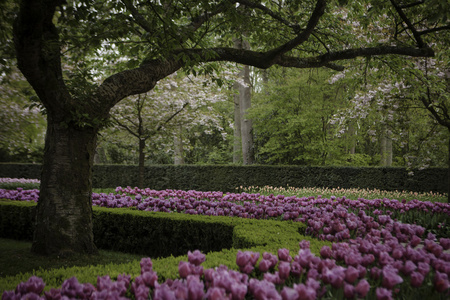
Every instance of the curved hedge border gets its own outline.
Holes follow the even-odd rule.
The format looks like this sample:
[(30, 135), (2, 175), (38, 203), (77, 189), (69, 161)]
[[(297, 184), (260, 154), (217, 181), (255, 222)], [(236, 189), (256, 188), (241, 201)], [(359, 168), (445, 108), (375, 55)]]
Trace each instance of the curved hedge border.
[[(236, 270), (236, 256), (238, 249), (259, 252), (269, 252), (276, 253), (279, 248), (287, 248), (293, 253), (298, 253), (300, 240), (309, 240), (311, 251), (318, 255), (323, 245), (331, 246), (331, 242), (321, 241), (301, 235), (307, 226), (302, 223), (289, 221), (257, 220), (227, 217), (187, 215), (183, 214), (146, 212), (127, 209), (93, 207), (94, 237), (97, 247), (104, 249), (141, 254), (151, 257), (154, 262), (154, 269), (161, 280), (178, 277), (178, 264), (180, 260), (186, 260), (186, 254), (188, 250), (199, 249), (208, 255), (203, 267), (212, 268), (222, 264)], [(109, 274), (112, 279), (125, 272), (133, 277), (140, 275), (139, 260), (126, 264), (67, 268), (44, 271), (38, 270), (33, 274), (42, 278), (47, 284), (46, 289), (60, 286), (65, 279), (75, 276), (82, 282), (95, 283), (99, 275)], [(33, 219), (35, 203), (1, 200), (0, 205), (0, 237), (6, 238), (31, 240), (33, 229)], [(28, 279), (32, 274), (19, 274), (19, 275), (0, 278), (0, 284), (1, 290), (10, 290), (15, 288), (17, 284)]]

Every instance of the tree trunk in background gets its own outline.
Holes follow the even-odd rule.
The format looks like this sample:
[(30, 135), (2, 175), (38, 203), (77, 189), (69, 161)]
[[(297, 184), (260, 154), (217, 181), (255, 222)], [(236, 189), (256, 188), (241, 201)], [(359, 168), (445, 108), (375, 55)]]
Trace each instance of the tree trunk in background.
[(356, 141), (355, 134), (356, 132), (355, 127), (353, 122), (352, 121), (349, 125), (348, 134), (350, 138), (349, 141), (349, 146), (350, 144), (348, 151), (349, 154), (355, 154), (356, 148)]
[(254, 163), (254, 155), (253, 134), (252, 121), (246, 117), (247, 113), (247, 110), (251, 108), (251, 97), (250, 70), (249, 66), (244, 66), (243, 70), (244, 70), (243, 78), (244, 80), (243, 84), (241, 84), (239, 89), (240, 99), (241, 128), (242, 157), (244, 165), (249, 165)]
[(73, 253), (97, 253), (94, 243), (92, 224), (92, 171), (96, 142), (97, 130), (88, 127), (82, 128), (62, 124), (58, 121), (54, 122), (49, 113), (44, 156), (43, 171), (41, 175), (40, 198), (37, 206), (36, 225), (33, 239), (32, 252), (40, 254), (48, 254), (69, 255)]
[(140, 188), (145, 188), (144, 186), (144, 182), (145, 164), (145, 152), (144, 154), (145, 146), (145, 139), (141, 138), (139, 140), (139, 174), (138, 183)]
[(106, 162), (107, 161), (106, 152), (104, 148), (100, 146), (98, 146), (94, 155), (94, 163), (97, 164), (101, 164)]
[(380, 165), (383, 166), (392, 166), (392, 138), (386, 125), (383, 125), (382, 130), (380, 142), (380, 150), (381, 158)]
[(235, 89), (235, 93), (233, 97), (234, 103), (234, 131), (233, 154), (233, 163), (237, 164), (241, 162), (242, 160), (241, 136), (241, 123), (240, 102), (239, 87), (239, 83), (235, 82), (234, 86), (232, 87)]
[(174, 164), (177, 165), (182, 165), (185, 163), (184, 160), (183, 151), (182, 132), (182, 127), (183, 126), (179, 125), (179, 131), (174, 136)]
[[(235, 104), (235, 123), (234, 138), (235, 136), (234, 147), (233, 162), (235, 163), (240, 162), (241, 158), (244, 165), (254, 164), (254, 151), (252, 125), (251, 120), (246, 118), (246, 112), (251, 106), (251, 93), (250, 70), (249, 66), (244, 65), (238, 75), (237, 81), (234, 86), (235, 92), (234, 100)], [(249, 49), (250, 47), (248, 42), (243, 40), (235, 39), (234, 43), (235, 49)]]

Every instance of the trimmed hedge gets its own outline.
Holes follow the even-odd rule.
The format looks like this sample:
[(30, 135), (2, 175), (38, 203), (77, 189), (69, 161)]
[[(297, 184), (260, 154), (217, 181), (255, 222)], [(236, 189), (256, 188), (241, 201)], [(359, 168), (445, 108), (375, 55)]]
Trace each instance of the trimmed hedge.
[[(416, 192), (432, 192), (447, 193), (448, 189), (448, 170), (443, 168), (433, 168), (422, 170), (414, 170), (414, 176), (409, 176), (406, 168), (364, 167), (321, 167), (299, 166), (250, 166), (212, 165), (208, 166), (194, 165), (154, 165), (145, 167), (145, 186), (156, 190), (173, 189), (209, 191), (236, 192), (236, 187), (243, 186), (290, 186), (295, 187), (364, 188), (386, 190), (404, 190)], [(95, 165), (93, 171), (93, 188), (114, 188), (118, 186), (136, 186), (138, 181), (138, 167), (133, 165)], [(41, 165), (35, 164), (0, 164), (0, 177), (25, 178), (40, 178)]]
[[(288, 248), (294, 256), (299, 250), (298, 242), (305, 239), (310, 241), (310, 250), (318, 255), (322, 245), (332, 246), (330, 242), (317, 240), (303, 235), (307, 225), (298, 222), (284, 221), (245, 219), (234, 217), (191, 215), (175, 213), (148, 212), (122, 208), (105, 208), (93, 207), (93, 214), (95, 243), (100, 248), (142, 254), (152, 258), (160, 282), (170, 278), (174, 279), (178, 277), (178, 263), (182, 260), (187, 261), (186, 252), (198, 249), (207, 254), (206, 262), (202, 264), (205, 268), (215, 267), (222, 264), (237, 270), (236, 261), (237, 249), (254, 251), (262, 253), (266, 251), (276, 254), (279, 248)], [(133, 278), (140, 274), (139, 260), (125, 264), (114, 264), (83, 267), (75, 267), (47, 270), (40, 270), (30, 273), (0, 278), (0, 290), (10, 290), (33, 275), (43, 278), (47, 285), (46, 290), (60, 286), (65, 279), (76, 276), (80, 282), (88, 282), (95, 284), (98, 276), (108, 275), (114, 279), (120, 274), (130, 274)], [(36, 204), (32, 202), (24, 202), (0, 200), (0, 237), (4, 238), (32, 240), (33, 217)]]
[[(288, 221), (245, 219), (236, 217), (193, 215), (176, 213), (148, 212), (125, 208), (113, 208), (93, 207), (94, 242), (101, 249), (110, 250), (147, 255), (154, 258), (186, 254), (188, 250), (198, 249), (204, 252), (219, 251), (223, 249), (232, 248), (268, 247), (275, 250), (284, 247), (295, 247), (302, 238), (306, 227), (303, 223)], [(32, 240), (35, 204), (31, 202), (5, 201), (0, 201), (0, 237), (21, 240)], [(311, 250), (318, 253), (320, 249), (312, 245)], [(320, 242), (320, 246), (324, 243)]]

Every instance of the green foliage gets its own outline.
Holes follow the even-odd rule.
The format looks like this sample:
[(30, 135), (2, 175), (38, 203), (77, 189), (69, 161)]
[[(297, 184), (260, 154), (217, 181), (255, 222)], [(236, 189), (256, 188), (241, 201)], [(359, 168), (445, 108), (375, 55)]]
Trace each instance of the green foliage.
[(34, 229), (33, 225), (32, 225), (35, 213), (35, 203), (14, 201), (7, 201), (0, 199), (0, 237), (13, 239), (20, 240), (30, 240), (33, 234)]
[[(331, 166), (319, 167), (297, 166), (264, 166), (202, 165), (184, 165), (180, 166), (166, 165), (154, 165), (145, 167), (145, 186), (158, 190), (171, 189), (210, 191), (235, 192), (238, 186), (263, 186), (267, 185), (276, 186), (309, 187), (377, 189), (390, 191), (401, 190), (416, 192), (431, 192), (446, 193), (448, 186), (448, 170), (443, 168), (413, 169), (413, 175), (405, 168), (393, 167), (389, 168), (373, 167), (335, 167)], [(114, 188), (118, 186), (135, 186), (138, 181), (137, 175), (138, 167), (134, 165), (95, 165), (93, 169), (93, 188)], [(40, 178), (41, 166), (36, 164), (0, 164), (0, 177), (29, 178)]]
[(257, 161), (261, 163), (324, 165), (334, 158), (334, 162), (344, 160), (345, 151), (342, 141), (334, 137), (334, 131), (329, 122), (339, 107), (344, 105), (342, 98), (342, 92), (339, 87), (329, 86), (328, 81), (331, 72), (322, 69), (305, 71), (285, 69), (275, 69), (269, 74), (269, 79), (253, 97), (253, 105), (250, 111), (256, 137), (257, 149)]
[[(207, 217), (199, 217), (181, 214), (153, 213), (138, 211), (123, 210), (100, 208), (95, 208), (94, 213), (94, 236), (95, 244), (100, 248), (110, 249), (123, 252), (144, 254), (153, 257), (164, 257), (170, 255), (181, 255), (187, 253), (186, 249), (200, 249), (206, 252), (213, 251), (219, 251), (224, 248), (231, 248), (232, 227), (233, 223), (221, 222), (215, 218)], [(127, 224), (124, 228), (123, 224)]]

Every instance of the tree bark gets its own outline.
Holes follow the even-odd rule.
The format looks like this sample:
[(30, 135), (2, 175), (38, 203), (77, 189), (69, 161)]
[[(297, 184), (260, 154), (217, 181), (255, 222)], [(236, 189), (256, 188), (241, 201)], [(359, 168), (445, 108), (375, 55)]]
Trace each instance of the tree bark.
[[(250, 69), (248, 65), (243, 65), (238, 75), (238, 80), (234, 86), (236, 93), (234, 98), (235, 106), (235, 126), (234, 135), (235, 139), (234, 144), (234, 149), (233, 162), (238, 162), (242, 159), (244, 165), (254, 164), (254, 151), (252, 125), (252, 121), (246, 117), (247, 111), (251, 106), (251, 92), (250, 88), (251, 84), (250, 79)], [(236, 39), (234, 42), (236, 49), (249, 49), (250, 47), (249, 43), (244, 40)], [(237, 149), (239, 145), (241, 149)]]
[(184, 160), (183, 151), (182, 132), (182, 127), (183, 126), (179, 125), (179, 132), (174, 135), (174, 164), (177, 165), (182, 165), (185, 163)]
[(242, 157), (244, 165), (249, 165), (254, 163), (254, 155), (253, 134), (253, 130), (252, 123), (251, 119), (247, 118), (247, 110), (251, 108), (251, 102), (250, 79), (250, 71), (249, 66), (243, 66), (243, 75), (244, 83), (240, 85), (239, 91), (240, 99), (241, 130)]
[(233, 96), (234, 106), (234, 130), (233, 151), (233, 163), (237, 164), (241, 162), (242, 160), (241, 134), (241, 123), (240, 100), (238, 84), (237, 81), (234, 85), (234, 89), (236, 90), (236, 94)]
[(145, 146), (145, 139), (141, 138), (139, 140), (139, 167), (138, 165), (139, 171), (139, 180), (138, 178), (139, 183), (138, 183), (140, 188), (146, 188), (144, 187), (144, 183), (145, 163), (145, 152), (144, 154)]
[(53, 121), (51, 116), (48, 116), (48, 126), (46, 136), (46, 143), (44, 155), (43, 170), (41, 175), (40, 198), (37, 206), (36, 225), (33, 240), (32, 251), (44, 255), (50, 254), (69, 255), (73, 253), (97, 253), (94, 243), (92, 225), (92, 168), (96, 144), (97, 130), (90, 128), (78, 128)]

